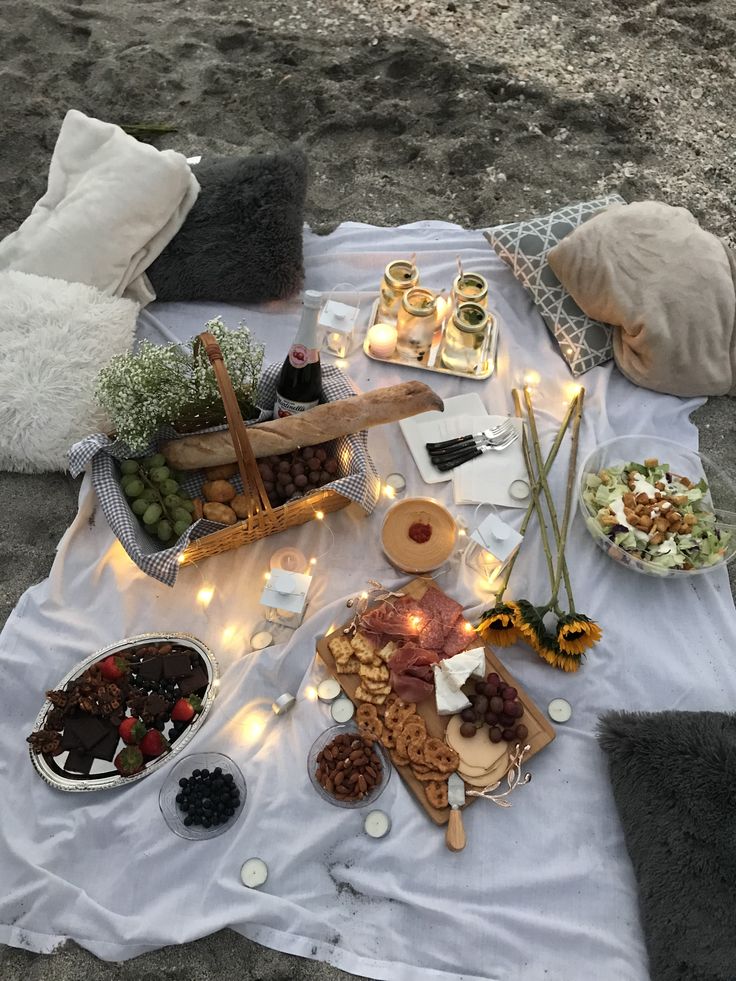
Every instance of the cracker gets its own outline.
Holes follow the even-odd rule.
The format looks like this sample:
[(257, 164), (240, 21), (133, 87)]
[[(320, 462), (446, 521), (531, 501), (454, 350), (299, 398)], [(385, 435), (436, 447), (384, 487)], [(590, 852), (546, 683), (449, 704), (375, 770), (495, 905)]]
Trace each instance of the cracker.
[(374, 682), (363, 678), (361, 681), (361, 685), (365, 690), (375, 694), (388, 695), (391, 690), (390, 684), (379, 682)]
[(400, 766), (405, 766), (409, 764), (409, 759), (399, 751), (398, 747), (390, 750), (389, 753), (391, 758), (395, 765)]
[(447, 774), (435, 770), (431, 770), (423, 772), (418, 772), (412, 765), (412, 769), (417, 780), (423, 783), (447, 781)]
[(360, 662), (355, 657), (350, 657), (344, 661), (336, 661), (336, 671), (340, 674), (358, 674), (361, 667)]
[(431, 806), (438, 809), (442, 809), (448, 806), (448, 789), (446, 781), (436, 781), (425, 784), (425, 795)]
[(379, 663), (374, 647), (364, 636), (358, 633), (353, 638), (351, 642), (352, 649), (355, 655), (362, 664), (371, 665)]
[(342, 634), (328, 639), (328, 648), (336, 662), (344, 661), (351, 657), (353, 652), (350, 640)]
[(377, 652), (377, 656), (383, 663), (387, 663), (397, 649), (397, 645), (395, 641), (390, 641)]
[(384, 684), (389, 680), (390, 674), (389, 669), (384, 665), (372, 665), (362, 664), (360, 668), (359, 673), (362, 679), (367, 679), (373, 682), (380, 682)]
[(368, 691), (360, 684), (356, 689), (354, 697), (360, 701), (367, 702), (377, 705), (381, 705), (385, 702), (387, 695), (385, 694), (378, 694)]

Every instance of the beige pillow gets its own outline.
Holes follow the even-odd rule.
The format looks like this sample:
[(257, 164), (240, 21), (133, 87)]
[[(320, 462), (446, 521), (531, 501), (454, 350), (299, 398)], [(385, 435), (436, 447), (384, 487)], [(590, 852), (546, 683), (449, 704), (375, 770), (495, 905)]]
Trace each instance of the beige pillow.
[(719, 238), (701, 228), (688, 210), (651, 201), (624, 205), (613, 205), (574, 230), (549, 252), (548, 261), (555, 274), (588, 316), (621, 327), (613, 335), (614, 358), (621, 372), (634, 383), (653, 390), (681, 396), (736, 394), (736, 258)]

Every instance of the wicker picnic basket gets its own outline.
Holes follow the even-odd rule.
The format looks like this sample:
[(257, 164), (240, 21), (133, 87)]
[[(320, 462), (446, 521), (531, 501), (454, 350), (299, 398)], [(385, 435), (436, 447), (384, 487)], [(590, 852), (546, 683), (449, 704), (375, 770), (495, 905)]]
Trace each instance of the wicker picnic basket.
[(179, 557), (180, 564), (186, 565), (241, 546), (305, 523), (322, 515), (340, 510), (351, 502), (347, 497), (329, 488), (317, 491), (304, 498), (298, 499), (275, 508), (270, 504), (247, 433), (238, 402), (217, 341), (211, 333), (203, 332), (198, 337), (215, 373), (235, 451), (244, 494), (248, 500), (247, 517), (237, 523), (190, 542)]

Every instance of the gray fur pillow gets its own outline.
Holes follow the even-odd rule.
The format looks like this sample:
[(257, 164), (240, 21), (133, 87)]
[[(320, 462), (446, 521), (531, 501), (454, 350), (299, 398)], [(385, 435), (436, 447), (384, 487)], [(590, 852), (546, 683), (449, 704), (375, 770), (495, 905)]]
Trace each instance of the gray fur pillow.
[(211, 300), (233, 303), (255, 303), (288, 297), (300, 290), (303, 279), (303, 215), (307, 178), (306, 158), (300, 150), (293, 149), (268, 155), (206, 159), (194, 169), (202, 190), (180, 230), (147, 272), (159, 301)]

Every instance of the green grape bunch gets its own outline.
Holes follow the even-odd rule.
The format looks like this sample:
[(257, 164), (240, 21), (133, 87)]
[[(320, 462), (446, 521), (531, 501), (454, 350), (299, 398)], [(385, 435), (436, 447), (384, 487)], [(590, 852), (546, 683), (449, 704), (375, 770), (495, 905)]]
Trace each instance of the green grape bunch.
[(124, 460), (120, 465), (122, 489), (130, 504), (132, 510), (147, 531), (165, 545), (171, 545), (192, 525), (195, 505), (180, 485), (178, 475), (168, 467), (163, 454), (155, 454), (139, 460)]

